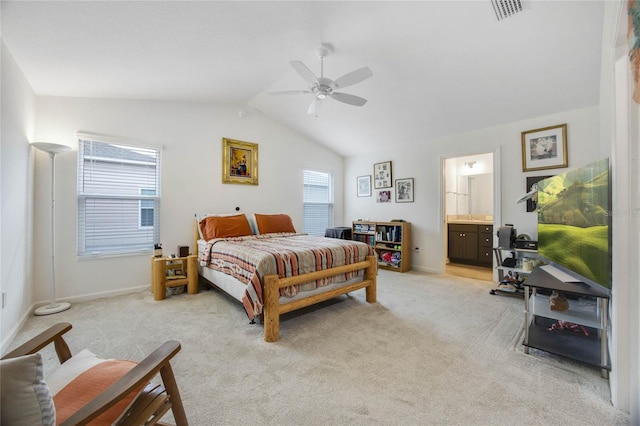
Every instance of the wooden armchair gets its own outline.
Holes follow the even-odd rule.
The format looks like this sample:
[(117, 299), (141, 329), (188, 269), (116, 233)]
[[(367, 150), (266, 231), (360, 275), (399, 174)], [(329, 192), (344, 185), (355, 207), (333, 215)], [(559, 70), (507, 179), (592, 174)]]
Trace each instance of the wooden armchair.
[[(132, 367), (112, 384), (98, 394), (86, 404), (70, 415), (60, 425), (86, 425), (97, 419), (102, 420), (108, 411), (128, 397), (133, 399), (123, 412), (117, 414), (116, 425), (150, 425), (159, 424), (161, 417), (171, 409), (177, 426), (189, 425), (188, 423), (170, 361), (182, 349), (178, 341), (166, 341), (143, 360)], [(1, 360), (6, 360), (36, 353), (51, 343), (53, 343), (62, 367), (72, 357), (69, 347), (62, 336), (73, 327), (68, 323), (61, 323), (53, 326), (19, 347), (5, 355)], [(163, 385), (149, 383), (159, 372)], [(80, 391), (84, 392), (93, 385), (85, 385)], [(56, 413), (61, 408), (56, 405)], [(57, 402), (55, 396), (52, 402)]]

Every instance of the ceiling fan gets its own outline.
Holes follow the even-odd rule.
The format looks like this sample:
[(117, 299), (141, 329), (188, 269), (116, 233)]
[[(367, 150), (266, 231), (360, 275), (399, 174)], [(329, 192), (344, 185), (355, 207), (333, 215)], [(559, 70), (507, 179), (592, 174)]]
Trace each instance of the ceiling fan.
[(329, 98), (351, 105), (358, 106), (362, 106), (366, 104), (367, 100), (361, 97), (336, 91), (338, 89), (353, 85), (369, 78), (373, 75), (372, 71), (367, 67), (361, 68), (346, 74), (335, 80), (324, 77), (324, 60), (329, 52), (329, 46), (322, 44), (315, 49), (321, 62), (320, 77), (316, 77), (312, 71), (300, 61), (290, 61), (291, 65), (297, 73), (307, 81), (310, 85), (308, 90), (297, 90), (274, 92), (269, 94), (274, 95), (305, 94), (313, 94), (314, 98), (307, 110), (308, 114), (316, 114), (319, 107), (324, 99)]

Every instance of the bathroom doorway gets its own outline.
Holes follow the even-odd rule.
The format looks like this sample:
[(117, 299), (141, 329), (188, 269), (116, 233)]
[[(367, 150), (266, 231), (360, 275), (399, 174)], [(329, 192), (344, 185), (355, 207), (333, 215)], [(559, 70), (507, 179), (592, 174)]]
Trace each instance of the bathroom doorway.
[(479, 279), (486, 281), (493, 281), (493, 264), (494, 226), (496, 198), (495, 168), (497, 153), (489, 152), (458, 157), (444, 158), (443, 163), (443, 207), (444, 229), (443, 233), (445, 260), (444, 270), (447, 274)]

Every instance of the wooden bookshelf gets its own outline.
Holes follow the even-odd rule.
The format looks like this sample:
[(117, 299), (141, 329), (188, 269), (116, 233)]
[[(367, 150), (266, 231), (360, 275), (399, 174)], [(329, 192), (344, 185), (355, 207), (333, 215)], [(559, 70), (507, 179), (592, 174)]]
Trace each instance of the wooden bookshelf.
[(358, 241), (364, 242), (373, 247), (377, 255), (379, 268), (400, 272), (408, 272), (411, 268), (411, 224), (407, 222), (394, 221), (388, 222), (354, 221), (352, 224), (352, 239)]

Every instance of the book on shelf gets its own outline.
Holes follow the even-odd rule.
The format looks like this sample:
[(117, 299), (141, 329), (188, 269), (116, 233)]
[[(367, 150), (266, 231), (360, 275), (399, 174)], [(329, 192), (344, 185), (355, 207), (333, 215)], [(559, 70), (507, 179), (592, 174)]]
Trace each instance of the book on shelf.
[(353, 225), (354, 231), (354, 232), (367, 233), (374, 233), (374, 227), (372, 224), (362, 223), (357, 223)]
[(379, 226), (376, 233), (376, 239), (386, 241), (398, 242), (402, 241), (402, 226)]
[(353, 238), (354, 240), (366, 243), (367, 244), (373, 246), (375, 243), (375, 239), (373, 235), (354, 235)]

